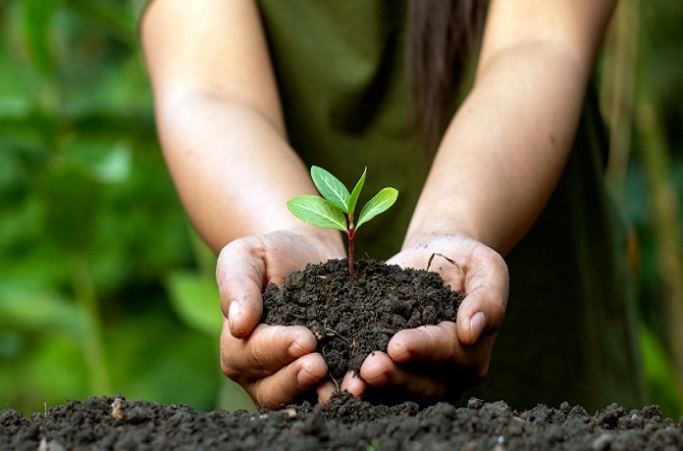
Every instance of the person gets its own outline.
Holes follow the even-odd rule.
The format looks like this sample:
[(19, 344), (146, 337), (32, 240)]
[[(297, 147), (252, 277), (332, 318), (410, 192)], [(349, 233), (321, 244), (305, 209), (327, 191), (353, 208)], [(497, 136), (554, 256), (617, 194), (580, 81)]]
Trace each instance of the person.
[(520, 410), (540, 402), (558, 406), (563, 400), (595, 410), (615, 401), (633, 407), (643, 403), (642, 374), (637, 348), (636, 319), (626, 269), (624, 225), (607, 196), (602, 181), (607, 145), (592, 89), (592, 71), (616, 1), (532, 0), (479, 2), (350, 0), (343, 2), (260, 0), (157, 0), (148, 5), (142, 18), (141, 35), (154, 95), (160, 143), (185, 210), (203, 239), (219, 254), (216, 274), (223, 317), (220, 359), (223, 373), (239, 383), (259, 406), (277, 407), (311, 396), (325, 403), (335, 390), (311, 332), (304, 328), (260, 325), (262, 289), (310, 263), (345, 257), (341, 234), (305, 224), (287, 211), (285, 202), (295, 195), (316, 193), (307, 168), (318, 164), (351, 184), (368, 167), (368, 193), (390, 183), (400, 191), (400, 204), (367, 225), (356, 246), (363, 254), (406, 267), (424, 268), (435, 251), (459, 262), (463, 277), (446, 264), (434, 267), (452, 288), (467, 292), (454, 322), (401, 331), (391, 338), (387, 351), (368, 355), (358, 375), (346, 375), (340, 386), (355, 396), (374, 394), (430, 402), (476, 396), (488, 400), (502, 399)]

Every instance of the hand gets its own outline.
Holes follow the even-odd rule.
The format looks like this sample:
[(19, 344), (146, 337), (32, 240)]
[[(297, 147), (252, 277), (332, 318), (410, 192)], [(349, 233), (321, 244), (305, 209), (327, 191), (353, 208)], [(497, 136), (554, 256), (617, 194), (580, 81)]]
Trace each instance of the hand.
[(446, 284), (457, 290), (465, 290), (466, 296), (458, 310), (456, 323), (448, 321), (435, 325), (400, 331), (391, 338), (386, 353), (377, 352), (367, 357), (361, 368), (360, 378), (347, 375), (341, 386), (356, 396), (373, 396), (390, 397), (395, 400), (409, 399), (428, 402), (446, 400), (456, 401), (464, 391), (484, 378), (488, 371), (489, 363), (496, 334), (503, 320), (508, 296), (509, 284), (507, 267), (502, 257), (490, 248), (466, 236), (441, 235), (421, 237), (387, 262), (406, 267), (425, 269), (430, 258), (435, 252), (456, 261), (458, 267), (439, 255), (434, 256), (430, 269), (439, 273)]
[(261, 293), (271, 282), (280, 285), (291, 272), (303, 269), (307, 263), (317, 263), (333, 258), (343, 258), (342, 242), (339, 235), (316, 235), (310, 232), (288, 231), (280, 231), (258, 236), (250, 236), (233, 241), (224, 248), (219, 256), (216, 275), (224, 318), (220, 344), (221, 368), (226, 375), (241, 385), (258, 405), (273, 408), (294, 402), (321, 385), (327, 375), (327, 367), (321, 355), (314, 352), (317, 344), (315, 337), (307, 328), (300, 326), (270, 326), (260, 323), (263, 307)]

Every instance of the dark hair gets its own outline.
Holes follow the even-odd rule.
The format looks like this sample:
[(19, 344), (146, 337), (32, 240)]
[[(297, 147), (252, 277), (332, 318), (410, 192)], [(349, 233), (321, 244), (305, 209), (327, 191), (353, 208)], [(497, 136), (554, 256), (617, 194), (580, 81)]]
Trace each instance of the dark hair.
[(453, 99), (463, 75), (465, 64), (479, 42), (488, 2), (483, 0), (409, 0), (408, 8), (407, 67), (407, 76), (416, 106), (416, 117), (424, 149), (430, 154), (434, 152), (442, 134), (454, 110)]

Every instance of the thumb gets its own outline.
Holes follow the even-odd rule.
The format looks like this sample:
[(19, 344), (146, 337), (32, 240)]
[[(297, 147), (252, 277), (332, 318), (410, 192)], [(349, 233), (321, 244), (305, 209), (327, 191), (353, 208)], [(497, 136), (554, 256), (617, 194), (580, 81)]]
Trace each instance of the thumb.
[(480, 338), (494, 334), (500, 329), (505, 315), (508, 295), (507, 272), (496, 284), (476, 286), (468, 292), (466, 287), (466, 295), (458, 310), (456, 323), (458, 340), (464, 345), (474, 345)]
[(253, 244), (245, 240), (238, 240), (230, 243), (222, 250), (217, 263), (216, 278), (220, 295), (221, 308), (224, 316), (228, 319), (231, 334), (238, 338), (243, 338), (249, 335), (260, 321), (263, 309), (261, 293), (266, 270), (263, 258), (259, 258), (259, 253)]

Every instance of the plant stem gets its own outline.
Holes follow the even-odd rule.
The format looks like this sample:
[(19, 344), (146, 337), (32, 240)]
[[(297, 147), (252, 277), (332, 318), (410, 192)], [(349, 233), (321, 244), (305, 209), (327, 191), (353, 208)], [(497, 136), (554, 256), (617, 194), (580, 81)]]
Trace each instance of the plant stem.
[(354, 247), (355, 229), (351, 228), (347, 230), (348, 246), (348, 258), (349, 272), (351, 283), (354, 283), (355, 279), (354, 274)]

